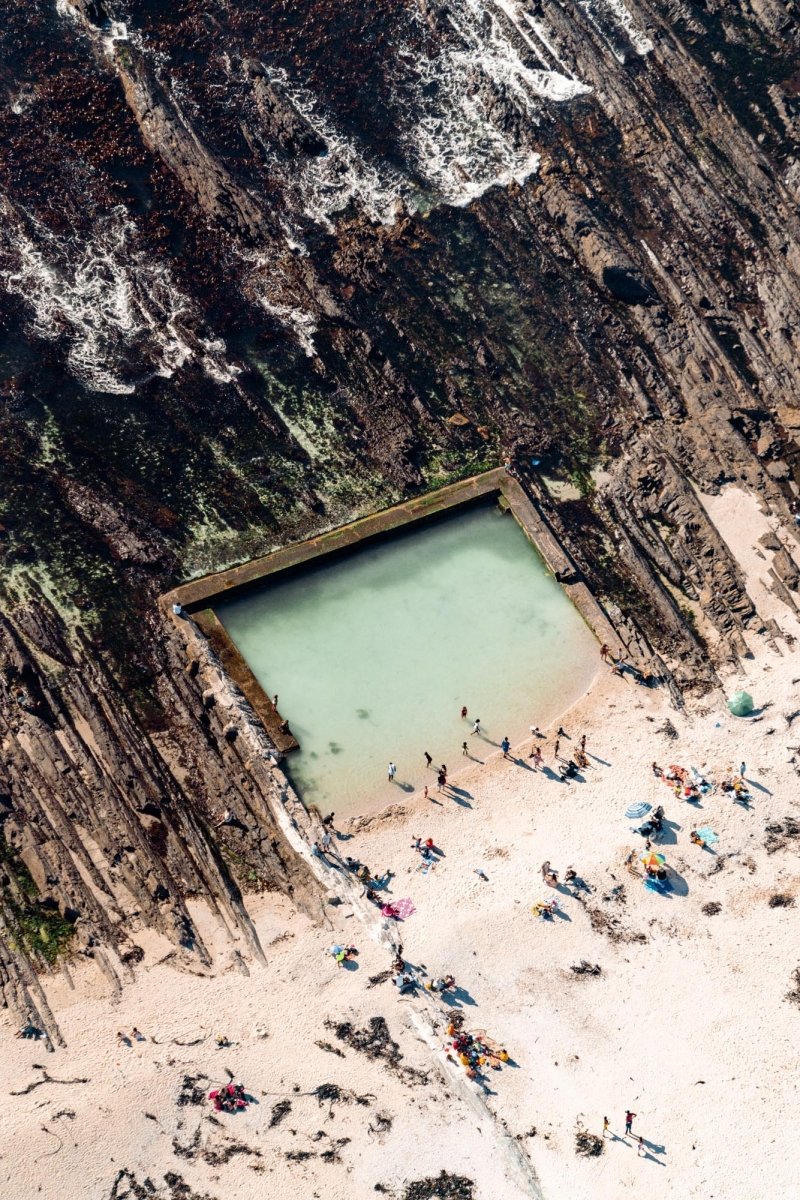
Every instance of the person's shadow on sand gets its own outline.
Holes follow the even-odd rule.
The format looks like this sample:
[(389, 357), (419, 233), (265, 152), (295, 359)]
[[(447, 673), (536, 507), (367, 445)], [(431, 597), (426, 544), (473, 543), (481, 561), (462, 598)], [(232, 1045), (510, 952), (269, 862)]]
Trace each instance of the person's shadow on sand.
[(542, 774), (547, 778), (556, 782), (567, 782), (550, 767), (546, 765), (541, 768)]
[(477, 1002), (465, 988), (459, 986), (450, 990), (447, 994), (447, 1002), (449, 1006), (459, 1008), (465, 1006), (476, 1006)]
[(677, 832), (681, 830), (683, 826), (675, 822), (662, 817), (662, 828), (660, 833), (651, 833), (651, 839), (659, 845), (673, 845), (677, 844)]

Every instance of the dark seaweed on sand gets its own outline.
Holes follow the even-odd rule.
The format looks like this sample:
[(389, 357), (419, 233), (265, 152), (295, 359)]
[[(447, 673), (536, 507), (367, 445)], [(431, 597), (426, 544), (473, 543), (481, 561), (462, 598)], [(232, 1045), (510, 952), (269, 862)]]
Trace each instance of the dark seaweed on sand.
[(407, 1185), (403, 1195), (403, 1200), (473, 1200), (475, 1193), (475, 1183), (466, 1177), (457, 1176), (442, 1170), (438, 1176), (415, 1181)]

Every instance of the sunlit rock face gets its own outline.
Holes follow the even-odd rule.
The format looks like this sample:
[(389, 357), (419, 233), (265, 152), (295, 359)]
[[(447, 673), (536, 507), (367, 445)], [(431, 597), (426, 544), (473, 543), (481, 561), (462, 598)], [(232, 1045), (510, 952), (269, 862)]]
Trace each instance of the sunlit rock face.
[[(0, 405), (0, 537), (7, 653), (26, 686), (55, 688), (41, 712), (74, 714), (98, 682), (83, 675), (99, 653), (112, 682), (93, 718), (99, 728), (125, 716), (125, 756), (154, 764), (150, 732), (173, 739), (195, 771), (192, 788), (173, 778), (175, 803), (206, 812), (214, 731), (193, 716), (190, 685), (174, 695), (155, 597), (183, 577), (218, 568), (509, 457), (590, 584), (679, 688), (710, 685), (717, 662), (741, 652), (740, 629), (756, 618), (739, 573), (695, 493), (737, 479), (785, 514), (797, 495), (800, 301), (798, 4), (791, 0), (685, 3), (680, 0), (213, 0), (39, 0), (6, 6), (0, 28)], [(21, 788), (20, 703), (2, 693)], [(542, 489), (542, 476), (571, 483), (558, 501)], [(269, 880), (284, 887), (289, 874), (273, 862)]]

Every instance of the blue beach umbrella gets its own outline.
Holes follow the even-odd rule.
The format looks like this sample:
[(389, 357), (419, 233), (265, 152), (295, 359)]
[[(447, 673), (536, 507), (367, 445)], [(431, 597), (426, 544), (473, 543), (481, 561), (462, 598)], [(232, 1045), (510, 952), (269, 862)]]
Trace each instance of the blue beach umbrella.
[(639, 819), (643, 817), (650, 811), (652, 806), (648, 803), (643, 801), (634, 804), (627, 808), (625, 812), (626, 819)]

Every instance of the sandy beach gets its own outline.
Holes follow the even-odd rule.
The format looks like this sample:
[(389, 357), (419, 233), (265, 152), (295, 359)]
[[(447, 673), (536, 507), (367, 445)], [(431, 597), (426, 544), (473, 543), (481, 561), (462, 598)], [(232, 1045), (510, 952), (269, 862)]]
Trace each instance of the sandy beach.
[[(797, 747), (800, 740), (800, 621), (766, 585), (770, 555), (758, 540), (776, 526), (749, 496), (730, 488), (705, 502), (744, 572), (760, 617), (777, 621), (784, 637), (753, 629), (746, 637), (752, 657), (720, 668), (728, 693), (744, 687), (755, 699), (755, 717), (734, 718), (717, 692), (676, 711), (665, 690), (643, 688), (603, 666), (583, 699), (563, 717), (562, 754), (585, 735), (589, 766), (569, 783), (555, 777), (554, 728), (544, 729), (545, 772), (532, 770), (529, 738), (504, 759), (496, 745), (470, 737), (471, 759), (459, 758), (466, 727), (454, 716), (452, 747), (430, 748), (461, 767), (447, 792), (403, 798), (381, 813), (342, 824), (329, 862), (313, 859), (329, 890), (325, 925), (316, 925), (271, 893), (248, 901), (267, 963), (257, 963), (198, 899), (192, 908), (214, 960), (209, 970), (144, 928), (135, 931), (146, 957), (120, 994), (92, 963), (84, 960), (43, 981), (67, 1044), (52, 1055), (4, 1022), (1, 1176), (14, 1200), (45, 1196), (102, 1200), (115, 1196), (361, 1199), (437, 1195), (408, 1188), (444, 1170), (473, 1184), (441, 1194), (484, 1200), (612, 1200), (652, 1192), (701, 1200), (792, 1200), (796, 1195), (796, 1052), (800, 1007), (789, 999), (800, 964)], [(423, 989), (402, 997), (390, 978), (393, 949), (402, 940), (405, 959), (422, 982), (451, 971), (459, 988), (447, 997), (470, 1031), (481, 1031), (508, 1051), (509, 1062), (472, 1081), (448, 1046), (447, 1003)], [(666, 821), (656, 849), (666, 857), (671, 891), (654, 894), (625, 865), (632, 849), (637, 864), (646, 844), (624, 811), (635, 802), (664, 806)], [(681, 765), (721, 781), (742, 764), (752, 802), (744, 807), (718, 788), (689, 804), (653, 774), (652, 762)], [(401, 922), (384, 919), (340, 861), (346, 854), (391, 877), (386, 898), (412, 900), (415, 911)], [(236, 1078), (253, 1101), (238, 1114), (215, 1113), (207, 1093)], [(560, 877), (572, 866), (586, 887), (546, 887), (539, 868), (547, 859)], [(441, 852), (427, 872), (411, 844), (430, 837)], [(599, 1154), (575, 1152), (579, 1127), (601, 1137)], [(359, 952), (352, 962), (337, 966), (329, 947), (353, 943)], [(705, 825), (719, 838), (705, 849), (691, 843), (688, 832)], [(557, 899), (552, 919), (534, 917), (532, 905)], [(628, 1109), (641, 1144), (623, 1133)], [(600, 972), (577, 974), (582, 961)]]

